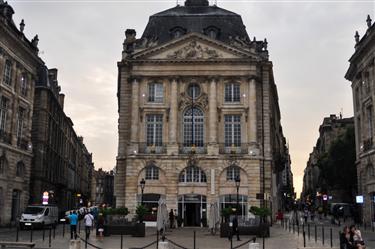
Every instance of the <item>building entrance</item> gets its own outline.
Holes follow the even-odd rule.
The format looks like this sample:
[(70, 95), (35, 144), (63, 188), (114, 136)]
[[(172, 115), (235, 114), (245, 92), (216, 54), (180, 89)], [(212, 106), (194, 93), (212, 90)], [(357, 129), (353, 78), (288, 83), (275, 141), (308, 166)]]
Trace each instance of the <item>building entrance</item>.
[(178, 197), (178, 211), (179, 217), (183, 222), (184, 226), (197, 226), (206, 225), (207, 215), (206, 209), (207, 205), (206, 200), (206, 196), (201, 195), (189, 194), (187, 195), (182, 195)]

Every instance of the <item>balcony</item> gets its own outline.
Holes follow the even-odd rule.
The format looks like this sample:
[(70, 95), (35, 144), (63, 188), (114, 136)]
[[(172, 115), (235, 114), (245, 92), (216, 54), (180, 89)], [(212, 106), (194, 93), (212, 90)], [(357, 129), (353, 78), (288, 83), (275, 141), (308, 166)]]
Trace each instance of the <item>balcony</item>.
[(219, 144), (219, 153), (222, 154), (247, 154), (248, 152), (248, 144), (246, 143), (236, 144), (232, 144), (222, 143), (224, 144)]
[(365, 152), (371, 149), (372, 149), (373, 145), (373, 141), (372, 137), (363, 141), (363, 152)]
[(142, 154), (165, 154), (167, 151), (166, 144), (151, 145), (147, 143), (139, 143), (139, 145), (138, 152)]
[(207, 152), (207, 148), (206, 144), (201, 143), (197, 143), (197, 145), (189, 143), (181, 143), (183, 144), (179, 144), (179, 153), (182, 154), (206, 154)]
[(11, 143), (11, 134), (4, 131), (5, 130), (0, 130), (0, 142), (2, 142), (10, 145)]
[(19, 149), (28, 150), (29, 148), (29, 141), (25, 139), (19, 138), (17, 140), (17, 147), (21, 148)]

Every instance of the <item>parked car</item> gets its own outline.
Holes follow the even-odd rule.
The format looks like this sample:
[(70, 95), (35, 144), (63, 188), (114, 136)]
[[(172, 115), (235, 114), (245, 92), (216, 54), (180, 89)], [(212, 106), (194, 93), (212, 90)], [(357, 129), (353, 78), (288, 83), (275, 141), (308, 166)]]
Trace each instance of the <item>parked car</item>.
[(53, 227), (57, 225), (58, 221), (58, 214), (59, 214), (57, 206), (45, 205), (31, 205), (33, 206), (28, 206), (22, 214), (19, 222), (21, 230), (22, 229), (29, 227), (35, 228), (36, 227), (53, 226)]

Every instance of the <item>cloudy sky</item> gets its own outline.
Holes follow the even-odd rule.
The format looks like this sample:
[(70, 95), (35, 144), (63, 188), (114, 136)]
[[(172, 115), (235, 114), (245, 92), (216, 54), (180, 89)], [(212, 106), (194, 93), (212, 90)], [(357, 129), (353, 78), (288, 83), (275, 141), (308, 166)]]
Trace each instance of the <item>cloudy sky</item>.
[[(350, 83), (343, 78), (348, 67), (348, 59), (354, 51), (354, 33), (357, 29), (362, 36), (366, 31), (366, 15), (375, 16), (375, 0), (335, 1), (298, 1), (266, 0), (246, 1), (218, 0), (218, 6), (235, 12), (241, 15), (250, 37), (267, 38), (269, 44), (270, 58), (273, 62), (275, 78), (278, 89), (284, 132), (289, 141), (296, 191), (301, 191), (303, 170), (318, 136), (318, 128), (324, 117), (330, 114), (338, 114), (342, 109), (344, 117), (353, 115)], [(93, 154), (96, 168), (112, 169), (115, 165), (115, 159), (117, 151), (117, 62), (120, 61), (125, 28), (135, 28), (139, 37), (142, 33), (151, 14), (176, 6), (176, 1), (147, 0), (147, 1), (111, 0), (9, 0), (15, 11), (14, 20), (18, 23), (25, 18), (25, 33), (31, 39), (35, 34), (39, 35), (41, 56), (49, 68), (57, 67), (59, 71), (58, 80), (66, 97), (65, 111), (72, 119), (78, 134), (84, 136), (86, 145)]]

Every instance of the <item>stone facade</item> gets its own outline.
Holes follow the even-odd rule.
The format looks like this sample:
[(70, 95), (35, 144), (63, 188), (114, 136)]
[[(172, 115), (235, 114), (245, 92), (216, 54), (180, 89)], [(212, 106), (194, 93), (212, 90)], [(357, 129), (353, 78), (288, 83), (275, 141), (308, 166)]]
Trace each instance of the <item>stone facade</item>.
[(91, 194), (92, 200), (92, 205), (95, 205), (100, 206), (104, 204), (107, 206), (113, 206), (115, 205), (114, 194), (114, 172), (112, 171), (107, 172), (102, 170), (102, 168), (98, 168), (100, 169), (94, 171), (92, 182)]
[(373, 25), (369, 15), (366, 20), (367, 24), (366, 32), (361, 39), (357, 31), (355, 34), (355, 51), (349, 61), (350, 66), (345, 76), (345, 78), (351, 82), (353, 96), (354, 114), (355, 122), (356, 148), (358, 187), (358, 194), (363, 195), (364, 199), (362, 214), (363, 221), (368, 224), (372, 221), (375, 221), (375, 207), (374, 203), (375, 191), (375, 177), (374, 173), (375, 149), (373, 142), (374, 130), (374, 115), (375, 93), (375, 68), (374, 64), (375, 58), (375, 25)]
[(45, 66), (39, 70), (39, 80), (36, 85), (35, 89), (34, 108), (32, 131), (33, 150), (34, 156), (32, 167), (30, 190), (31, 194), (31, 203), (41, 203), (43, 193), (47, 191), (50, 195), (49, 202), (58, 205), (60, 212), (73, 209), (83, 204), (87, 204), (91, 196), (91, 182), (94, 169), (92, 159), (92, 155), (87, 149), (83, 142), (83, 138), (78, 136), (74, 129), (72, 120), (64, 113), (64, 98), (57, 80), (57, 69), (52, 69), (48, 70)]
[(342, 118), (340, 113), (339, 117), (332, 113), (329, 117), (325, 117), (319, 128), (319, 137), (313, 149), (312, 153), (310, 153), (307, 165), (304, 171), (303, 185), (302, 196), (314, 200), (316, 197), (316, 193), (327, 194), (332, 197), (331, 202), (339, 203), (343, 202), (348, 203), (352, 203), (354, 199), (353, 196), (342, 192), (338, 189), (326, 189), (325, 179), (322, 179), (321, 175), (321, 171), (318, 165), (318, 159), (328, 152), (333, 142), (346, 133), (347, 130), (354, 127), (354, 118)]
[(32, 156), (31, 131), (33, 108), (34, 87), (37, 79), (37, 71), (40, 65), (44, 64), (42, 60), (38, 57), (38, 39), (36, 36), (31, 42), (26, 38), (23, 32), (24, 28), (24, 23), (22, 19), (19, 30), (15, 25), (12, 18), (14, 12), (11, 6), (0, 0), (0, 208), (0, 226), (7, 225), (16, 220), (20, 213), (27, 204), (29, 199), (29, 184)]
[[(278, 180), (285, 165), (286, 153), (285, 139), (282, 132), (277, 92), (273, 77), (272, 64), (268, 59), (267, 41), (249, 41), (240, 16), (214, 6), (208, 6), (208, 2), (187, 0), (185, 6), (179, 6), (152, 16), (144, 34), (141, 39), (137, 39), (134, 30), (127, 30), (122, 59), (118, 64), (118, 83), (119, 139), (115, 183), (116, 206), (127, 206), (133, 215), (137, 205), (143, 201), (146, 206), (152, 207), (156, 205), (159, 197), (165, 197), (168, 209), (175, 209), (179, 217), (184, 220), (185, 225), (199, 225), (207, 219), (211, 203), (218, 203), (220, 207), (237, 206), (233, 198), (236, 194), (234, 176), (240, 176), (240, 213), (247, 217), (249, 206), (262, 204), (277, 210), (278, 206)], [(212, 27), (210, 16), (213, 12), (223, 16), (214, 21), (229, 20), (224, 26)], [(204, 33), (195, 32), (198, 18), (200, 25), (205, 25), (214, 32)], [(238, 28), (244, 30), (226, 30), (226, 24), (240, 21)], [(245, 34), (241, 38), (224, 37), (228, 32)], [(162, 27), (171, 30), (171, 36), (155, 32)], [(265, 193), (266, 201), (256, 199), (257, 193)], [(236, 126), (227, 121), (234, 116), (238, 119)], [(146, 182), (143, 197), (140, 182), (143, 178)], [(239, 131), (240, 141), (234, 139), (234, 129)], [(159, 117), (158, 125), (154, 125), (149, 118)], [(155, 95), (153, 83), (159, 84), (159, 93)], [(182, 27), (173, 21), (177, 17), (176, 22), (181, 22)], [(214, 36), (219, 29), (221, 36)], [(229, 99), (236, 94), (236, 100)], [(153, 140), (158, 132), (157, 141)]]

